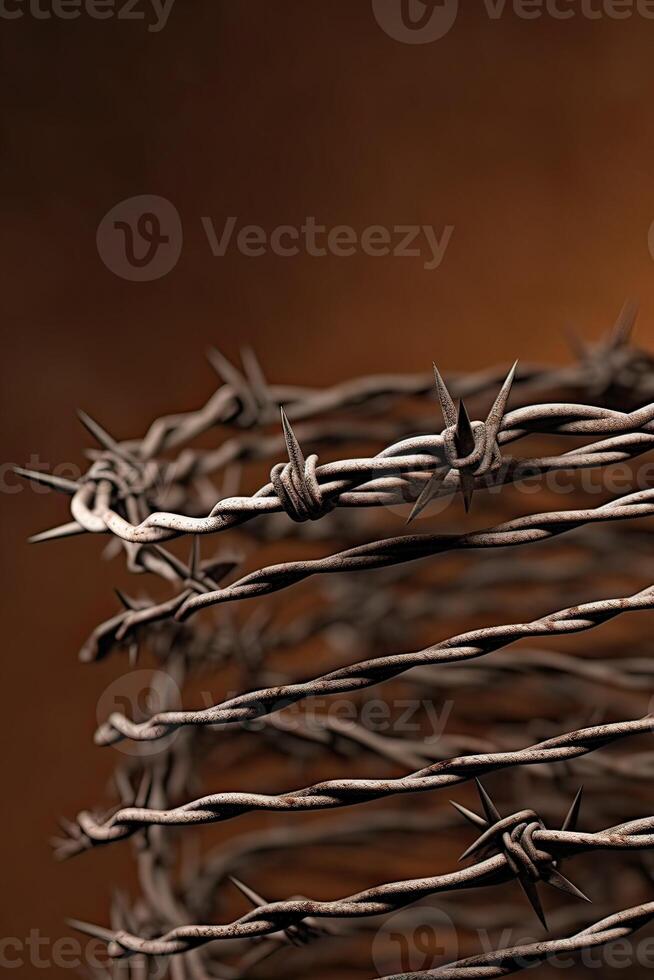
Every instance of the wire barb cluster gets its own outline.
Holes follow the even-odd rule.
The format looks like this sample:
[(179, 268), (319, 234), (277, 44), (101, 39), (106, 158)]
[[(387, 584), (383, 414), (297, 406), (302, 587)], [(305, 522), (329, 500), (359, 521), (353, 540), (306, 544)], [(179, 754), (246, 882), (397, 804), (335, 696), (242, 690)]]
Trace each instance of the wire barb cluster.
[[(31, 539), (37, 543), (87, 533), (105, 535), (108, 556), (124, 555), (128, 571), (162, 580), (168, 592), (133, 596), (119, 588), (120, 610), (93, 630), (80, 655), (90, 663), (126, 645), (132, 665), (143, 647), (159, 666), (158, 711), (111, 712), (96, 730), (96, 744), (134, 743), (116, 773), (117, 802), (109, 811), (87, 810), (63, 824), (56, 851), (64, 857), (132, 838), (143, 893), (136, 902), (114, 898), (110, 929), (74, 921), (75, 927), (106, 942), (118, 975), (150, 980), (152, 964), (169, 961), (172, 980), (236, 980), (275, 955), (317, 977), (314, 944), (330, 948), (357, 937), (364, 924), (433, 896), (517, 882), (545, 927), (539, 885), (550, 885), (568, 899), (590, 900), (561, 870), (563, 861), (588, 852), (621, 851), (648, 884), (647, 852), (654, 848), (654, 816), (625, 821), (619, 806), (654, 772), (653, 751), (615, 753), (618, 742), (651, 735), (654, 717), (641, 701), (652, 685), (651, 650), (561, 652), (558, 639), (595, 630), (630, 612), (654, 609), (653, 584), (541, 613), (583, 580), (587, 598), (607, 590), (601, 571), (625, 574), (624, 551), (630, 552), (629, 573), (649, 575), (650, 530), (642, 521), (654, 515), (654, 489), (633, 487), (612, 499), (492, 521), (480, 530), (397, 534), (398, 507), (409, 522), (430, 514), (430, 505), (461, 493), (465, 509), (484, 514), (490, 492), (553, 472), (577, 472), (632, 461), (654, 448), (654, 358), (630, 345), (636, 310), (627, 303), (612, 331), (594, 347), (573, 340), (579, 363), (564, 368), (522, 364), (463, 376), (379, 376), (355, 379), (323, 390), (269, 383), (252, 351), (244, 351), (240, 369), (214, 350), (209, 357), (222, 383), (201, 408), (156, 419), (142, 438), (120, 441), (84, 412), (79, 418), (96, 443), (87, 472), (78, 481), (20, 468), (18, 473), (70, 497), (70, 520)], [(452, 814), (401, 808), (402, 798), (424, 793), (430, 807), (440, 805), (432, 791), (476, 781), (482, 814), (456, 800), (454, 809), (480, 832), (461, 857), (474, 863), (428, 877), (398, 879), (331, 901), (298, 898), (269, 902), (240, 874), (276, 848), (369, 841), (383, 833), (458, 833)], [(338, 719), (329, 711), (288, 721), (286, 708), (342, 694), (358, 709), (380, 683), (389, 703), (398, 684), (430, 695), (430, 706), (452, 689), (465, 709), (467, 691), (487, 684), (514, 699), (522, 681), (536, 678), (544, 701), (527, 701), (531, 716), (512, 726), (478, 702), (457, 733), (407, 738), (375, 730), (362, 718)], [(506, 976), (557, 952), (589, 949), (630, 934), (654, 917), (653, 903), (644, 902), (579, 930), (580, 913), (565, 905), (546, 918), (566, 927), (567, 938), (524, 944), (393, 977), (474, 980)], [(307, 760), (376, 760), (374, 778), (333, 777), (274, 794), (267, 785), (197, 796), (200, 770), (217, 746), (224, 771), (266, 751), (282, 757), (291, 774)], [(276, 826), (227, 841), (217, 852), (185, 861), (172, 828), (221, 823), (255, 811), (286, 815), (337, 810), (396, 797), (399, 810), (341, 816), (329, 826)], [(233, 532), (249, 557), (258, 545), (300, 540), (304, 555), (243, 572), (231, 551), (202, 559), (199, 536)], [(168, 694), (202, 668), (238, 674), (240, 692), (197, 710), (181, 709)], [(552, 718), (545, 694), (564, 689), (586, 705), (588, 683), (620, 695), (610, 719)], [(421, 648), (422, 626), (435, 620), (484, 615), (504, 608), (505, 624), (480, 626)], [(585, 791), (604, 830), (579, 832), (580, 790), (560, 825), (559, 808), (582, 772), (589, 777)], [(473, 569), (456, 566), (435, 586), (419, 559), (480, 551)], [(277, 665), (276, 652), (293, 653), (299, 663), (324, 646), (337, 664), (294, 671), (311, 679), (297, 680)], [(557, 453), (524, 458), (508, 455), (508, 447), (527, 438), (585, 443)], [(216, 902), (228, 881), (250, 908), (230, 923), (213, 925)], [(563, 537), (566, 550), (555, 562), (507, 557), (512, 548), (550, 540), (550, 551)], [(252, 493), (241, 493), (241, 466), (265, 462), (271, 479)], [(433, 418), (402, 415), (408, 401), (419, 408), (436, 396), (445, 428), (433, 431)], [(503, 772), (504, 817), (479, 777)], [(524, 806), (523, 791), (535, 770), (546, 788), (539, 805)], [(215, 428), (228, 434), (213, 450), (193, 448), (193, 440)], [(315, 604), (301, 605), (311, 594), (290, 588), (317, 575)], [(196, 612), (236, 602), (208, 626)], [(167, 543), (191, 535), (191, 552), (181, 557)], [(282, 591), (285, 602), (256, 603), (248, 619), (239, 610)], [(325, 461), (328, 449), (343, 446), (342, 458)], [(348, 455), (352, 444), (366, 444), (366, 453)], [(329, 553), (314, 557), (319, 543), (328, 542)], [(509, 495), (493, 493), (496, 511)], [(375, 578), (347, 573), (381, 570)], [(487, 905), (467, 915), (488, 916)]]

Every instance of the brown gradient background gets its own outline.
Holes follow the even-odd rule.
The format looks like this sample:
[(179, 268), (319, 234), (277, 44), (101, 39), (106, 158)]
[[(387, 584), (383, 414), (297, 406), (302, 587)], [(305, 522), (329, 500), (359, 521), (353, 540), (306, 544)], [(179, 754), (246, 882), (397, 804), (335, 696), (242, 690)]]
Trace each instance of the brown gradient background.
[[(648, 249), (648, 230), (654, 218), (654, 23), (635, 16), (627, 20), (522, 21), (510, 12), (492, 22), (480, 4), (467, 4), (450, 35), (436, 43), (410, 47), (389, 38), (374, 21), (369, 0), (178, 0), (165, 30), (151, 35), (140, 22), (0, 20), (5, 107), (2, 146), (3, 399), (4, 461), (79, 462), (87, 441), (73, 413), (83, 406), (122, 438), (141, 433), (156, 414), (201, 405), (215, 382), (202, 354), (211, 342), (233, 357), (243, 343), (253, 343), (272, 380), (314, 384), (378, 370), (425, 371), (435, 357), (446, 369), (473, 368), (517, 357), (560, 361), (566, 356), (562, 327), (573, 322), (591, 338), (607, 327), (628, 295), (641, 300), (640, 343), (654, 340), (654, 263)], [(61, 866), (52, 863), (47, 840), (60, 813), (73, 813), (101, 794), (114, 759), (91, 744), (98, 695), (122, 667), (116, 660), (95, 668), (78, 665), (75, 651), (92, 626), (107, 615), (116, 571), (98, 562), (98, 542), (84, 539), (29, 548), (27, 534), (66, 519), (63, 500), (19, 487), (3, 468), (3, 799), (2, 934), (26, 938), (32, 928), (57, 937), (69, 912), (105, 922), (110, 885), (128, 873), (129, 849), (98, 853)], [(247, 258), (233, 249), (222, 260), (211, 257), (199, 216), (264, 225), (299, 224), (310, 214), (326, 225), (452, 224), (456, 228), (442, 268), (428, 273), (417, 258)], [(144, 193), (164, 195), (178, 207), (184, 226), (184, 253), (171, 275), (152, 283), (126, 283), (106, 269), (95, 250), (99, 219), (121, 199)]]

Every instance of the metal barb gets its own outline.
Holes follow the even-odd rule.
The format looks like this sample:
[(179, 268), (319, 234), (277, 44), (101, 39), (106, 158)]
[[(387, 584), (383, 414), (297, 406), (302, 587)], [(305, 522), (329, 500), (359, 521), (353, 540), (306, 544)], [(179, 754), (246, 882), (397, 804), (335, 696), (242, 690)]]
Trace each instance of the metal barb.
[[(484, 819), (461, 805), (453, 804), (464, 818), (478, 827), (484, 827), (484, 833), (459, 857), (461, 861), (475, 854), (505, 852), (524, 892), (542, 924), (547, 929), (547, 922), (537, 889), (537, 879), (580, 900), (590, 902), (589, 898), (560, 872), (557, 863), (553, 858), (536, 867), (532, 858), (523, 852), (520, 837), (527, 827), (527, 812), (517, 814), (512, 818), (503, 818), (480, 780), (476, 778), (475, 782), (485, 815)], [(565, 818), (562, 828), (563, 832), (572, 832), (576, 827), (581, 797), (580, 788)], [(510, 833), (512, 819), (514, 820), (514, 831)], [(533, 878), (537, 867), (538, 878)], [(510, 852), (505, 850), (511, 844)]]

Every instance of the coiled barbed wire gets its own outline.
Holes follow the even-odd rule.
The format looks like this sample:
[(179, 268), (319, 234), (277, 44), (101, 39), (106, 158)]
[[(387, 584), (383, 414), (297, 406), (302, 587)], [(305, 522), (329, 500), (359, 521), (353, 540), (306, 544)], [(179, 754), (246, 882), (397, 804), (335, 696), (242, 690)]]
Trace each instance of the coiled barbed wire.
[(456, 636), (419, 651), (378, 658), (342, 668), (306, 682), (253, 691), (200, 711), (177, 711), (157, 714), (146, 722), (135, 724), (121, 713), (115, 713), (96, 731), (95, 744), (108, 745), (127, 737), (136, 740), (156, 740), (183, 725), (223, 725), (248, 722), (311, 697), (357, 692), (398, 676), (409, 670), (440, 664), (451, 665), (475, 659), (523, 639), (583, 632), (627, 612), (654, 608), (654, 584), (632, 596), (587, 603), (555, 612), (530, 622), (483, 628)]
[[(293, 422), (355, 405), (380, 407), (386, 398), (411, 394), (411, 379), (367, 379), (324, 392), (268, 386), (255, 360), (248, 355), (243, 376), (217, 356), (213, 358), (227, 382), (200, 412), (167, 417), (154, 424), (144, 439), (119, 443), (87, 417), (84, 423), (100, 442), (102, 450), (91, 452), (92, 467), (81, 481), (43, 478), (73, 497), (76, 519), (64, 528), (36, 537), (43, 540), (86, 530), (112, 534), (112, 548), (124, 548), (130, 572), (147, 571), (167, 581), (181, 584), (182, 592), (165, 601), (123, 599), (127, 609), (99, 629), (87, 649), (88, 659), (141, 632), (149, 638), (147, 627), (162, 624), (184, 658), (189, 649), (190, 628), (178, 622), (201, 605), (266, 593), (243, 589), (253, 583), (252, 574), (224, 587), (220, 584), (237, 566), (231, 557), (202, 562), (196, 545), (187, 564), (139, 534), (163, 531), (168, 537), (204, 533), (241, 524), (249, 505), (252, 517), (267, 509), (297, 521), (321, 519), (334, 506), (374, 507), (403, 502), (424, 503), (429, 496), (447, 496), (461, 488), (468, 505), (472, 489), (498, 487), (537, 472), (604, 466), (634, 458), (654, 447), (654, 405), (629, 413), (567, 404), (531, 405), (502, 417), (496, 434), (490, 420), (468, 424), (468, 447), (457, 441), (465, 426), (446, 416), (447, 429), (441, 436), (413, 437), (409, 422), (354, 425), (346, 435), (339, 420), (314, 424), (309, 440), (341, 442), (353, 438), (389, 441), (387, 433), (409, 434), (375, 457), (360, 457), (319, 466), (315, 453), (305, 458), (296, 434), (283, 414), (283, 438), (242, 436), (210, 453), (185, 451), (174, 461), (155, 460), (156, 453), (182, 445), (216, 423), (243, 429), (274, 421), (278, 409), (285, 405)], [(495, 744), (480, 755), (449, 759), (397, 780), (334, 780), (278, 797), (232, 792), (174, 807), (169, 802), (192, 795), (184, 790), (199, 756), (190, 731), (181, 733), (156, 765), (177, 773), (133, 794), (123, 791), (121, 809), (105, 818), (82, 813), (78, 822), (67, 825), (70, 837), (61, 850), (69, 855), (109, 840), (136, 835), (140, 879), (147, 899), (136, 917), (124, 907), (112, 913), (112, 930), (101, 931), (108, 941), (116, 930), (151, 939), (173, 923), (191, 927), (186, 898), (172, 888), (173, 850), (166, 835), (168, 825), (222, 821), (249, 810), (325, 810), (430, 787), (422, 784), (433, 779), (435, 786), (462, 782), (476, 774), (519, 765), (575, 760), (625, 736), (650, 732), (654, 719), (648, 718), (579, 730), (521, 749), (512, 749), (513, 736), (504, 742), (487, 730)], [(195, 521), (213, 505), (209, 480), (191, 507), (185, 486), (197, 477), (238, 459), (262, 459), (275, 454), (285, 444), (289, 461), (273, 465), (270, 483), (251, 498), (228, 495), (211, 512), (223, 525), (205, 530), (147, 527), (150, 518)], [(474, 535), (456, 535), (453, 549), (539, 540), (585, 523), (650, 515), (652, 498), (644, 490), (591, 510), (537, 515), (519, 528), (513, 521), (476, 533), (485, 543), (473, 545)], [(634, 387), (634, 396), (623, 401), (639, 404), (631, 368), (641, 363), (625, 345), (632, 315), (628, 312), (600, 356), (582, 350), (582, 366), (558, 372), (518, 371), (515, 391), (520, 398), (547, 379), (561, 385), (579, 383), (606, 395), (618, 380)], [(382, 738), (359, 725), (347, 726), (328, 718), (313, 728), (299, 726), (295, 734), (326, 747), (344, 739), (393, 762), (425, 762), (424, 743)], [(633, 657), (621, 678), (619, 661), (583, 662), (547, 650), (534, 652), (534, 666), (609, 683), (622, 679), (626, 689), (647, 690), (648, 674)], [(502, 459), (499, 447), (532, 432), (581, 436), (602, 433), (611, 437), (564, 454), (529, 460)], [(519, 822), (510, 827), (512, 850), (509, 854), (510, 877), (515, 875), (517, 856), (527, 869), (535, 834), (543, 830), (533, 813), (537, 826), (528, 833)], [(372, 542), (318, 560), (346, 568), (353, 558), (352, 571), (375, 566), (375, 549), (390, 543)], [(268, 934), (273, 949), (316, 933), (312, 915)], [(382, 554), (382, 564), (394, 571), (400, 562), (422, 557), (420, 547), (428, 536), (399, 537), (396, 554)], [(649, 770), (648, 753), (627, 758), (606, 753), (607, 772), (641, 777)], [(210, 976), (199, 948), (190, 948), (176, 960), (175, 979)], [(458, 396), (474, 390), (487, 394), (501, 382), (503, 374), (488, 371), (484, 378), (447, 380), (450, 390)], [(289, 562), (269, 592), (291, 583), (303, 564), (301, 579), (311, 563)], [(605, 621), (596, 602), (582, 606), (589, 618), (579, 631)], [(258, 677), (263, 650), (243, 667), (265, 693)], [(519, 656), (497, 655), (497, 670), (519, 668)], [(610, 599), (610, 619), (625, 610), (614, 605), (647, 596), (651, 587), (625, 600)], [(464, 751), (476, 748), (470, 735), (443, 739)], [(422, 666), (413, 672), (418, 683), (434, 682), (437, 672)], [(132, 963), (147, 977), (149, 950), (141, 951)], [(271, 717), (264, 722), (271, 733), (285, 730), (281, 718)], [(238, 886), (259, 905), (253, 916), (269, 905), (245, 886)], [(646, 372), (637, 373), (640, 393), (648, 389)], [(384, 457), (397, 446), (406, 448), (407, 456)], [(173, 506), (160, 508), (157, 502), (170, 492)], [(347, 542), (350, 526), (334, 520)], [(445, 546), (427, 554), (450, 550), (451, 538), (441, 536)], [(359, 534), (348, 539), (361, 542), (366, 525), (362, 520)], [(262, 949), (249, 958), (250, 965), (267, 952)], [(264, 581), (273, 568), (253, 573)], [(219, 976), (235, 975), (220, 964)], [(229, 512), (233, 499), (245, 506)], [(428, 394), (430, 383), (412, 393)], [(317, 627), (307, 616), (303, 629)], [(523, 625), (535, 627), (552, 616)], [(206, 509), (198, 508), (198, 500), (210, 501)], [(509, 376), (503, 390), (507, 392), (513, 379)], [(598, 515), (613, 506), (610, 517)], [(301, 622), (293, 635), (302, 637)], [(342, 491), (329, 485), (343, 482)]]
[[(428, 476), (435, 468), (452, 463), (446, 435), (417, 436), (392, 445), (374, 457), (335, 461), (319, 467), (314, 454), (306, 461), (285, 414), (281, 414), (290, 463), (273, 467), (273, 479), (250, 497), (229, 498), (218, 502), (207, 517), (200, 518), (162, 512), (150, 514), (137, 525), (111, 507), (112, 494), (116, 487), (128, 500), (135, 495), (128, 482), (142, 480), (142, 465), (135, 459), (123, 460), (114, 441), (110, 440), (112, 458), (101, 457), (80, 484), (17, 467), (18, 474), (50, 484), (56, 489), (73, 494), (71, 508), (73, 519), (66, 532), (112, 533), (132, 544), (158, 543), (185, 534), (211, 534), (232, 528), (255, 516), (285, 511), (295, 520), (317, 519), (336, 506), (381, 506), (408, 500), (404, 478), (424, 472)], [(457, 491), (468, 466), (473, 466), (473, 487), (495, 486), (558, 469), (576, 469), (621, 462), (652, 448), (654, 441), (654, 403), (628, 413), (572, 404), (549, 404), (518, 409), (506, 415), (492, 439), (503, 445), (529, 434), (615, 436), (582, 449), (554, 457), (504, 461), (490, 456), (482, 469), (475, 454), (451, 468), (433, 496), (447, 496)], [(32, 541), (45, 540), (53, 535), (50, 531), (33, 537)], [(109, 464), (119, 464), (123, 473), (118, 477)], [(487, 423), (478, 422), (485, 432)], [(419, 485), (418, 501), (423, 488)]]
[(465, 782), (474, 777), (513, 766), (534, 765), (573, 759), (606, 745), (633, 735), (651, 733), (654, 725), (654, 716), (648, 715), (639, 719), (590, 727), (566, 733), (519, 750), (466, 756), (440, 762), (398, 779), (368, 779), (332, 780), (294, 791), (273, 795), (238, 792), (214, 794), (169, 810), (154, 810), (136, 807), (123, 808), (105, 820), (100, 820), (88, 811), (82, 811), (77, 818), (76, 829), (64, 852), (69, 855), (100, 845), (127, 838), (146, 827), (155, 825), (186, 826), (221, 822), (252, 811), (287, 812), (303, 812), (332, 809), (414, 792), (424, 792)]
[(455, 550), (468, 550), (515, 546), (548, 539), (589, 524), (654, 516), (654, 490), (640, 490), (591, 509), (542, 513), (515, 519), (485, 530), (454, 535), (418, 535), (390, 538), (353, 548), (319, 559), (282, 563), (262, 568), (221, 589), (208, 589), (206, 585), (193, 580), (188, 588), (164, 602), (145, 605), (135, 610), (129, 609), (101, 625), (90, 639), (81, 655), (85, 659), (94, 659), (117, 640), (124, 640), (132, 630), (170, 617), (183, 621), (200, 609), (219, 604), (272, 594), (315, 575), (386, 568)]
[(412, 535), (385, 539), (317, 559), (282, 563), (260, 569), (223, 588), (186, 598), (180, 604), (175, 616), (182, 621), (199, 610), (217, 604), (271, 594), (295, 584), (313, 575), (377, 569), (457, 550), (514, 546), (548, 539), (589, 523), (620, 520), (654, 516), (654, 488), (628, 494), (591, 509), (549, 512), (517, 518), (485, 530), (460, 534)]
[[(352, 918), (384, 915), (398, 910), (423, 898), (448, 891), (500, 884), (518, 876), (513, 863), (514, 848), (501, 852), (458, 871), (432, 877), (384, 884), (341, 900), (322, 902), (306, 899), (260, 906), (228, 925), (200, 925), (182, 926), (157, 939), (149, 939), (120, 932), (109, 937), (103, 930), (103, 937), (109, 940), (109, 955), (117, 957), (139, 953), (150, 955), (176, 955), (216, 940), (259, 937), (298, 925), (307, 918)], [(534, 811), (524, 810), (503, 819), (502, 824), (518, 828), (526, 860), (533, 866), (536, 880), (547, 880), (557, 859), (591, 851), (654, 848), (654, 817), (641, 818), (593, 833), (546, 829)], [(94, 927), (76, 921), (76, 927), (93, 935)]]

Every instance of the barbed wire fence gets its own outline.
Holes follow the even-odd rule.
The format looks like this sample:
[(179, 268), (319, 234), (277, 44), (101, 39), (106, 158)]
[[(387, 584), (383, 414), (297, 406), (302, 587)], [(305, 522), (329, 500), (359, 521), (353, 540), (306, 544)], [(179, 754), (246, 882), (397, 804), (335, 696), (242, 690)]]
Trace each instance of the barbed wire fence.
[[(120, 750), (110, 810), (92, 809), (62, 822), (55, 853), (62, 858), (131, 839), (141, 893), (131, 900), (115, 892), (107, 928), (73, 920), (74, 928), (107, 942), (108, 967), (89, 969), (92, 976), (213, 980), (279, 975), (350, 976), (355, 960), (367, 976), (471, 978), (504, 976), (562, 954), (594, 949), (631, 935), (650, 921), (654, 817), (647, 794), (654, 770), (651, 642), (646, 627), (638, 634), (629, 613), (654, 609), (650, 562), (654, 493), (646, 456), (654, 447), (654, 358), (630, 343), (637, 310), (628, 303), (608, 336), (593, 346), (574, 339), (577, 363), (565, 368), (523, 364), (466, 375), (375, 376), (320, 389), (269, 384), (252, 352), (244, 350), (240, 369), (213, 350), (210, 360), (223, 382), (199, 410), (157, 418), (141, 439), (117, 439), (84, 412), (80, 419), (96, 443), (87, 472), (76, 481), (20, 468), (23, 478), (48, 485), (69, 498), (69, 520), (32, 538), (36, 544), (86, 534), (102, 535), (108, 559), (124, 554), (126, 570), (153, 585), (136, 596), (119, 590), (120, 609), (94, 629), (79, 652), (86, 664), (125, 652), (131, 669), (140, 657), (153, 667), (146, 696), (110, 704), (96, 731), (95, 744)], [(412, 960), (410, 935), (399, 959), (369, 945), (389, 916), (411, 906), (411, 932), (420, 935), (426, 907), (447, 909), (464, 944), (481, 928), (499, 927), (495, 904), (465, 895), (468, 889), (504, 890), (517, 881), (539, 919), (564, 937), (520, 942), (445, 962), (435, 946)], [(274, 859), (314, 891), (322, 889), (321, 850), (356, 847), (357, 861), (343, 869), (343, 878), (366, 874), (366, 855), (381, 847), (397, 878), (330, 901), (303, 897), (268, 901), (258, 892)], [(560, 871), (570, 858), (615, 850), (623, 856), (619, 883), (595, 882), (587, 866), (583, 890)], [(221, 844), (205, 850), (191, 827), (229, 823), (248, 814), (264, 815), (244, 833), (225, 831)], [(437, 790), (477, 781), (481, 815), (456, 800), (453, 810)], [(463, 855), (473, 863), (451, 870), (452, 840), (464, 834), (468, 820), (482, 835)], [(562, 493), (569, 504), (506, 519), (506, 510)], [(521, 906), (506, 906), (501, 928), (525, 925)], [(506, 448), (522, 441), (539, 444), (535, 455), (509, 456)], [(214, 789), (225, 780), (253, 780), (254, 791)], [(191, 444), (211, 431), (221, 436), (217, 448), (197, 449)], [(271, 783), (305, 776), (299, 788), (271, 793)], [(207, 559), (200, 554), (204, 535), (224, 549)], [(181, 708), (182, 690), (203, 700), (202, 707)], [(493, 772), (503, 812), (484, 788)], [(592, 924), (584, 899), (596, 902), (604, 918)], [(625, 466), (631, 479), (617, 487), (610, 476)], [(562, 898), (542, 900), (542, 885), (553, 885)], [(268, 564), (271, 551), (301, 554)], [(246, 479), (260, 482), (255, 492), (240, 493)], [(584, 474), (599, 474), (590, 495)], [(417, 520), (443, 529), (418, 532)], [(561, 440), (586, 443), (561, 451)], [(272, 461), (268, 482), (258, 475)], [(301, 817), (335, 809), (335, 816)]]

